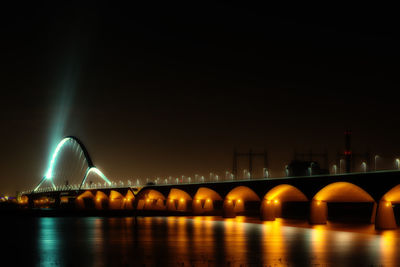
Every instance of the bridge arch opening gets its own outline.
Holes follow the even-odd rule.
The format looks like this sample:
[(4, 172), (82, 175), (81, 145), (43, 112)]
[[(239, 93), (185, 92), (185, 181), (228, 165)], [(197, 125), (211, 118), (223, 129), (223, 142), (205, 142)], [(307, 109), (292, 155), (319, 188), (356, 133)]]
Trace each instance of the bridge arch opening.
[(189, 208), (192, 201), (192, 197), (186, 192), (180, 189), (174, 188), (172, 188), (169, 193), (167, 199), (167, 210), (172, 211), (187, 211)]
[(234, 217), (238, 214), (244, 214), (247, 210), (247, 213), (251, 213), (259, 209), (260, 198), (253, 190), (248, 187), (244, 186), (238, 186), (231, 190), (226, 196), (223, 205), (223, 216), (228, 218), (230, 217)]
[(42, 196), (38, 198), (33, 200), (34, 206), (34, 207), (41, 208), (48, 208), (55, 205), (55, 199), (51, 197), (47, 196)]
[(75, 204), (77, 209), (94, 209), (94, 203), (95, 205), (94, 199), (95, 197), (91, 191), (88, 190), (77, 196), (75, 200)]
[(139, 210), (163, 210), (165, 209), (165, 205), (164, 203), (166, 198), (165, 197), (162, 193), (156, 190), (152, 189), (142, 189), (138, 194), (136, 197), (136, 209)]
[(114, 190), (111, 190), (109, 196), (109, 209), (114, 210), (119, 210), (124, 208), (124, 205), (126, 200), (123, 195), (119, 192)]
[[(347, 182), (334, 182), (324, 187), (316, 193), (311, 202), (310, 207), (310, 223), (315, 224), (325, 224), (328, 219), (328, 202), (330, 206), (331, 213), (329, 217), (333, 219), (339, 219), (341, 220), (346, 217), (352, 220), (359, 220), (359, 217), (366, 220), (368, 219), (371, 223), (375, 221), (376, 205), (375, 200), (365, 190), (354, 184)], [(343, 216), (344, 213), (347, 216)]]
[(125, 196), (124, 208), (128, 210), (133, 210), (134, 208), (135, 195), (134, 194), (131, 190), (128, 190)]
[(396, 220), (395, 212), (398, 208), (398, 204), (400, 204), (400, 184), (393, 187), (388, 192), (383, 195), (379, 202), (378, 207), (376, 222), (376, 228), (381, 229), (393, 229), (397, 228), (397, 223), (398, 219)]
[(291, 185), (287, 184), (282, 184), (277, 186), (276, 186), (268, 191), (265, 195), (262, 201), (260, 209), (260, 215), (262, 220), (273, 220), (282, 216), (282, 204), (289, 202), (308, 202), (308, 198), (297, 188)]
[(103, 192), (99, 190), (96, 192), (95, 199), (95, 208), (99, 210), (109, 209), (109, 199), (107, 195)]
[(215, 207), (221, 207), (220, 204), (221, 206), (223, 200), (221, 196), (215, 191), (209, 188), (205, 187), (200, 187), (194, 196), (192, 204), (192, 209), (194, 214), (212, 213), (213, 212)]

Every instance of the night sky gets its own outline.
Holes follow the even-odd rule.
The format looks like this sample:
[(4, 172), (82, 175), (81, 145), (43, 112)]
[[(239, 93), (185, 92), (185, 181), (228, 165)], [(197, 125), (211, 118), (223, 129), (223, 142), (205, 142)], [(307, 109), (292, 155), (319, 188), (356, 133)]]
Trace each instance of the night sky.
[[(264, 6), (240, 3), (182, 3), (158, 5), (154, 3), (125, 6), (94, 3), (83, 5), (66, 1), (62, 4), (47, 3), (4, 7), (1, 12), (1, 49), (0, 110), (2, 159), (0, 163), (0, 193), (15, 194), (15, 190), (32, 189), (44, 175), (51, 152), (64, 135), (75, 135), (83, 141), (97, 166), (110, 178), (116, 180), (162, 176), (192, 176), (196, 173), (207, 176), (211, 171), (221, 174), (232, 168), (232, 149), (260, 151), (267, 149), (272, 176), (282, 176), (284, 165), (292, 161), (294, 149), (300, 152), (329, 150), (331, 164), (336, 158), (337, 152), (344, 149), (344, 130), (350, 127), (353, 133), (353, 148), (355, 152), (369, 151), (381, 155), (381, 166), (391, 167), (395, 156), (400, 156), (399, 97), (399, 22), (393, 6)], [(247, 167), (244, 159), (238, 168)], [(255, 174), (262, 174), (259, 167)]]

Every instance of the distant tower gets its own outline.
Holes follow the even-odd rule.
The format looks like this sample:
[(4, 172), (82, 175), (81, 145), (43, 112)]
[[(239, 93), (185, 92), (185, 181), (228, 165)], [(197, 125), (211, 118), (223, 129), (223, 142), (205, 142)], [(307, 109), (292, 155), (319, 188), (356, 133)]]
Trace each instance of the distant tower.
[(345, 133), (345, 149), (344, 153), (345, 159), (346, 173), (350, 173), (351, 171), (352, 152), (351, 149), (351, 132), (350, 130), (346, 130)]

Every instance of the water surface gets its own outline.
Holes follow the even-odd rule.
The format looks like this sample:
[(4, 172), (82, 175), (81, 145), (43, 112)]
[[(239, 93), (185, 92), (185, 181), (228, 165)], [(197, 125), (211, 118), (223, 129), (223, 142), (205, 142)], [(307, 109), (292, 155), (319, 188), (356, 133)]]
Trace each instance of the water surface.
[(125, 218), (80, 217), (62, 218), (44, 217), (38, 218), (3, 218), (0, 232), (3, 244), (2, 262), (10, 262), (16, 265), (39, 266), (247, 266), (400, 266), (400, 230), (375, 232), (373, 225), (354, 225), (350, 227), (332, 223), (322, 226), (310, 226), (305, 222), (298, 222), (279, 219), (273, 222), (266, 222), (238, 217), (234, 219), (223, 219), (219, 217), (153, 217)]

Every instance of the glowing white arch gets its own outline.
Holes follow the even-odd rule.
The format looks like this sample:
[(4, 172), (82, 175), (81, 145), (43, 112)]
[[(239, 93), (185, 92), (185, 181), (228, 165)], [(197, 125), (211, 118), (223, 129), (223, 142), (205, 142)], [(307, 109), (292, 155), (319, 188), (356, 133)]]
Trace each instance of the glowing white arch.
[(87, 169), (81, 185), (82, 186), (86, 180), (86, 179), (91, 172), (95, 172), (97, 174), (106, 182), (110, 185), (111, 185), (111, 183), (107, 177), (98, 169), (94, 166), (88, 152), (82, 142), (77, 139), (77, 138), (73, 136), (69, 136), (64, 138), (58, 143), (58, 144), (55, 150), (52, 155), (49, 165), (45, 175), (42, 179), (38, 185), (34, 190), (35, 191), (42, 185), (44, 181), (49, 180), (51, 183), (53, 188), (56, 189), (56, 187), (52, 179), (53, 177), (53, 169), (56, 164), (57, 157), (62, 147), (69, 141), (76, 142), (80, 147), (85, 156), (85, 159), (88, 165), (88, 169)]
[(108, 183), (108, 185), (111, 185), (111, 181), (109, 181), (109, 180), (98, 168), (94, 167), (90, 167), (86, 172), (86, 173), (83, 180), (82, 179), (81, 188), (83, 184), (84, 185), (85, 182), (87, 178), (91, 172), (94, 172), (101, 177), (104, 181)]
[(51, 179), (53, 176), (53, 169), (56, 162), (57, 156), (63, 145), (68, 141), (73, 139), (70, 137), (65, 137), (67, 138), (63, 138), (58, 144), (54, 152), (50, 161), (49, 166), (43, 178), (34, 190), (35, 191), (40, 187), (45, 180), (50, 180), (52, 185), (55, 190), (56, 188), (56, 187), (54, 183)]
[(62, 147), (67, 141), (72, 140), (72, 138), (68, 137), (67, 137), (63, 139), (62, 140), (57, 146), (53, 154), (50, 162), (49, 167), (44, 177), (46, 179), (51, 179), (53, 176), (53, 169), (56, 162), (57, 156)]

